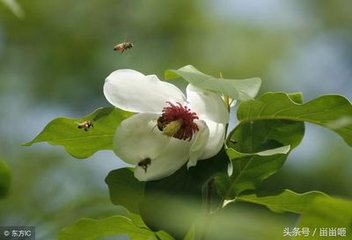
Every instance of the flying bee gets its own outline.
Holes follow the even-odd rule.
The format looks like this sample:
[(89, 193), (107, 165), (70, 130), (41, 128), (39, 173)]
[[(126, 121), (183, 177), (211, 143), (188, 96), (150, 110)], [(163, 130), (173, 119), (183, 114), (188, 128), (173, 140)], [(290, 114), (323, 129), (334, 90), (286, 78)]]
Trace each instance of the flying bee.
[(78, 129), (84, 129), (82, 130), (87, 131), (91, 128), (94, 128), (93, 123), (93, 121), (89, 120), (85, 121), (81, 123), (78, 123)]
[(134, 46), (132, 42), (124, 42), (120, 43), (116, 45), (115, 45), (113, 50), (116, 51), (120, 51), (122, 53), (127, 50), (133, 47)]
[(139, 162), (138, 161), (138, 166), (142, 167), (143, 168), (145, 172), (147, 172), (148, 166), (151, 165), (151, 160), (150, 158), (146, 158), (144, 159)]

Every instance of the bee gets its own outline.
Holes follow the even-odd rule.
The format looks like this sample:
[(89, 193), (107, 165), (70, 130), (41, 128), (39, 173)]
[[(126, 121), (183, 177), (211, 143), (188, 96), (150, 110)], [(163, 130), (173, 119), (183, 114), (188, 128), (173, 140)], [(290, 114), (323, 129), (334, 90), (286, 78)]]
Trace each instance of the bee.
[(139, 162), (138, 161), (138, 166), (142, 167), (143, 168), (145, 172), (147, 172), (148, 166), (151, 165), (151, 160), (150, 158), (146, 158), (144, 159)]
[(156, 123), (157, 128), (161, 131), (163, 131), (164, 127), (165, 127), (165, 125), (163, 117), (159, 117), (157, 120), (157, 125)]
[(163, 122), (163, 118), (161, 117), (159, 117), (156, 122), (155, 126), (153, 126), (152, 130), (153, 132), (155, 128), (157, 128), (161, 131), (163, 131), (164, 127), (165, 129), (165, 124)]
[(116, 45), (115, 45), (113, 50), (116, 51), (120, 51), (122, 53), (128, 49), (132, 48), (134, 46), (132, 42), (124, 42), (120, 43)]
[(93, 123), (93, 121), (89, 120), (85, 121), (81, 123), (78, 123), (78, 129), (84, 129), (82, 130), (87, 131), (91, 128), (94, 128)]

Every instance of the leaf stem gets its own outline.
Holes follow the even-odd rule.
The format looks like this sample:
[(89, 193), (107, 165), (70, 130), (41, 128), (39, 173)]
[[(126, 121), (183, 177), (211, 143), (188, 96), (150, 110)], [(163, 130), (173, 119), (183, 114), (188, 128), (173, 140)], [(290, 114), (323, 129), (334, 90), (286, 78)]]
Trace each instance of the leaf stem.
[[(231, 100), (229, 96), (225, 95), (223, 95), (223, 99), (226, 106), (227, 110), (229, 113), (230, 115), (230, 107), (233, 100)], [(225, 141), (226, 139), (227, 133), (229, 124), (227, 122), (225, 129)], [(221, 79), (223, 78), (222, 74), (220, 71), (219, 75)]]

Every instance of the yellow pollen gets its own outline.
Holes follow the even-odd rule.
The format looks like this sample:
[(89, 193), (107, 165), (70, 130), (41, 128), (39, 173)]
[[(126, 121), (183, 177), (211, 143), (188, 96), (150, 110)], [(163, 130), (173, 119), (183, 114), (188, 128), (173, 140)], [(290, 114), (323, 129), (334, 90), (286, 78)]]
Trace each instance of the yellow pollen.
[(169, 123), (163, 128), (163, 133), (168, 136), (172, 137), (173, 136), (181, 129), (183, 122), (180, 118), (179, 120), (176, 120)]

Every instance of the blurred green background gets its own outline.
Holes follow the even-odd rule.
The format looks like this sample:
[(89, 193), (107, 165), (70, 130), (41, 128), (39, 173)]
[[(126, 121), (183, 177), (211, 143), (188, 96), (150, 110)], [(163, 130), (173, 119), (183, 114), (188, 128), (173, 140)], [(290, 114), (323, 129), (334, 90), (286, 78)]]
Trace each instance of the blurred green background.
[[(62, 148), (39, 144), (29, 148), (19, 145), (30, 140), (52, 119), (59, 116), (78, 117), (88, 114), (98, 107), (110, 105), (103, 96), (102, 87), (106, 76), (115, 69), (132, 68), (147, 74), (156, 74), (162, 79), (164, 70), (191, 64), (206, 73), (216, 76), (221, 72), (224, 78), (262, 77), (263, 82), (262, 93), (268, 91), (302, 91), (307, 101), (322, 94), (337, 93), (352, 99), (352, 0), (316, 0), (180, 0), (176, 1), (138, 0), (93, 0), (89, 1), (47, 0), (26, 1), (18, 0), (20, 8), (12, 12), (8, 5), (0, 3), (0, 160), (4, 160), (11, 170), (12, 176), (11, 186), (7, 197), (0, 200), (0, 226), (11, 225), (36, 225), (38, 239), (54, 239), (59, 230), (82, 217), (103, 217), (117, 213), (121, 210), (110, 203), (104, 179), (108, 172), (124, 165), (110, 152), (100, 152), (86, 160), (74, 160)], [(337, 196), (352, 198), (351, 178), (352, 168), (352, 150), (338, 136), (319, 127), (307, 125), (306, 134), (301, 146), (294, 151), (280, 172), (263, 183), (262, 188), (268, 190), (287, 188), (300, 192), (318, 190)], [(271, 214), (264, 209), (250, 208), (244, 220), (236, 216), (232, 221), (245, 221), (235, 226), (239, 229), (249, 222), (262, 229), (275, 226), (275, 231), (283, 230), (278, 224), (282, 217)], [(132, 41), (135, 47), (122, 54), (112, 51), (114, 45), (125, 40)], [(259, 226), (261, 219), (266, 219), (265, 225)]]

